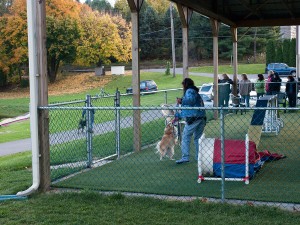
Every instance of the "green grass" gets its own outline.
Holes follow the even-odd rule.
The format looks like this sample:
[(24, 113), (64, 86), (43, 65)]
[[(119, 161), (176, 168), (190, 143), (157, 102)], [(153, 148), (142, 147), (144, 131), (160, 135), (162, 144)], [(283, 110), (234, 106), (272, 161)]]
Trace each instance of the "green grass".
[[(31, 152), (25, 152), (16, 154), (5, 156), (0, 157), (0, 194), (14, 194), (18, 191), (24, 190), (31, 186), (31, 179), (32, 175), (31, 166)], [(1, 219), (1, 212), (0, 217)]]
[(21, 139), (30, 138), (30, 125), (29, 120), (25, 120), (27, 121), (22, 121), (10, 124), (11, 125), (5, 126), (0, 126), (0, 136), (1, 134), (0, 143), (1, 143), (13, 141)]
[(82, 192), (80, 193), (69, 193), (38, 195), (24, 201), (12, 201), (0, 202), (0, 224), (10, 225), (15, 224), (81, 224), (92, 225), (96, 224), (107, 225), (116, 224), (129, 225), (138, 224), (142, 225), (155, 224), (205, 224), (209, 225), (226, 224), (237, 224), (241, 225), (256, 224), (268, 224), (277, 225), (282, 224), (291, 225), (298, 224), (300, 218), (300, 214), (284, 211), (277, 209), (264, 207), (236, 206), (224, 204), (205, 203), (198, 200), (190, 202), (166, 201), (140, 197), (125, 197), (119, 194), (108, 196), (104, 196), (96, 193), (88, 192)]
[[(55, 112), (51, 117), (51, 123), (55, 124), (59, 124), (59, 126), (54, 125), (52, 130), (49, 132), (54, 133), (73, 129), (77, 129), (78, 122), (81, 116), (81, 112), (78, 110), (76, 111), (68, 111), (67, 113)], [(0, 99), (0, 117), (11, 117), (23, 114), (29, 111), (29, 98), (21, 98), (19, 99)], [(0, 127), (1, 136), (4, 134), (3, 138), (1, 138), (0, 143), (17, 140), (30, 137), (29, 123), (28, 121), (18, 125), (5, 127), (7, 128)], [(141, 79), (152, 79), (156, 81), (160, 90), (181, 87), (182, 76), (178, 75), (174, 78), (170, 76), (167, 76), (161, 73), (141, 73)], [(118, 88), (121, 93), (125, 93), (127, 87), (131, 86), (131, 76), (115, 76), (112, 82), (105, 86), (105, 93), (114, 94), (117, 88)], [(62, 95), (58, 96), (49, 96), (49, 103), (58, 102), (65, 102), (79, 99), (84, 100), (87, 94), (91, 94), (93, 96), (99, 93), (99, 89), (93, 89), (83, 93)], [(141, 106), (158, 106), (166, 101), (164, 93), (157, 93), (155, 94), (141, 96)], [(113, 98), (108, 99), (104, 98), (93, 102), (93, 106), (113, 106)], [(167, 99), (169, 103), (175, 103), (176, 97), (180, 97), (183, 93), (180, 91), (173, 91), (168, 94)], [(114, 114), (102, 116), (95, 116), (95, 123), (100, 123), (114, 119)], [(211, 81), (213, 79), (211, 78), (195, 76), (191, 76), (197, 85)], [(132, 96), (127, 97), (123, 96), (121, 98), (121, 106), (132, 106)], [(72, 106), (80, 107), (85, 105), (79, 103)]]
[[(238, 74), (244, 73), (249, 74), (260, 74), (260, 73), (264, 74), (265, 72), (265, 64), (239, 64), (238, 67)], [(209, 73), (214, 73), (214, 67), (212, 66), (202, 66), (204, 67), (190, 68), (189, 70), (190, 72)], [(218, 73), (220, 74), (225, 73), (229, 74), (233, 74), (233, 67), (229, 65), (219, 65), (218, 69)]]
[[(120, 194), (109, 196), (104, 196), (95, 192), (85, 190), (77, 192), (71, 193), (60, 193), (55, 191), (51, 193), (34, 195), (27, 200), (11, 201), (0, 201), (0, 224), (10, 225), (15, 224), (124, 224), (223, 224), (229, 223), (242, 225), (255, 224), (298, 224), (300, 220), (300, 212), (289, 212), (270, 207), (262, 207), (247, 205), (241, 205), (237, 206), (225, 204), (218, 204), (197, 200), (185, 202), (165, 200), (159, 200), (141, 197), (126, 197)], [(165, 194), (181, 192), (181, 195), (190, 195), (194, 194), (200, 196), (205, 192), (213, 196), (220, 197), (220, 182), (204, 182), (200, 184), (196, 183), (197, 174), (195, 162), (178, 166), (173, 161), (165, 160), (160, 162), (152, 147), (139, 153), (134, 154), (112, 163), (74, 177), (76, 179), (85, 182), (89, 185), (81, 185), (85, 188), (121, 191), (125, 190), (138, 191), (143, 184), (145, 189), (144, 193), (152, 193), (153, 189), (160, 193)], [(253, 195), (257, 198), (268, 199), (273, 197), (274, 202), (277, 198), (297, 200), (299, 191), (297, 184), (299, 184), (299, 151), (297, 141), (298, 128), (292, 126), (293, 121), (290, 117), (292, 116), (299, 119), (297, 114), (285, 114), (281, 117), (286, 120), (285, 129), (280, 133), (288, 135), (287, 141), (291, 143), (282, 153), (287, 154), (288, 158), (283, 160), (268, 163), (248, 185), (237, 182), (233, 183), (225, 182), (225, 197), (229, 198), (233, 196), (246, 196), (251, 199)], [(13, 194), (26, 189), (31, 185), (31, 156), (30, 152), (0, 157), (0, 194)], [(265, 146), (260, 146), (260, 149), (275, 146), (280, 143), (279, 148), (284, 145), (284, 136), (264, 135)], [(239, 113), (232, 118), (228, 117), (227, 124), (231, 125), (235, 120), (242, 128), (240, 133), (231, 134), (243, 138), (246, 122)], [(211, 129), (210, 135), (217, 135), (218, 123), (213, 121), (206, 126)], [(176, 148), (176, 157), (181, 155)], [(69, 186), (74, 180), (69, 179)], [(277, 185), (281, 180), (281, 186)], [(193, 192), (189, 193), (192, 187)], [(247, 113), (247, 118), (251, 115)]]

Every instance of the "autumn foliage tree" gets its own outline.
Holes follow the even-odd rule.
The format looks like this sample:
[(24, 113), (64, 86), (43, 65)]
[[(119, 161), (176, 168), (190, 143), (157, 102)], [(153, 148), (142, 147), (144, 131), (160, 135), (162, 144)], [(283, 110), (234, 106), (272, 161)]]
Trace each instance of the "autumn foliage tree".
[(111, 16), (107, 14), (102, 14), (97, 11), (91, 11), (83, 10), (81, 14), (81, 26), (82, 30), (81, 34), (80, 43), (78, 47), (77, 56), (77, 63), (83, 65), (89, 65), (94, 64), (99, 66), (104, 63), (109, 63), (113, 60), (126, 62), (130, 60), (131, 54), (131, 34), (130, 25), (126, 23), (126, 21), (119, 16)]
[[(120, 17), (107, 14), (101, 14), (98, 12), (94, 12), (87, 5), (71, 0), (46, 0), (46, 29), (47, 68), (50, 83), (55, 81), (61, 64), (77, 62), (83, 65), (95, 65), (103, 62), (108, 63), (112, 60), (121, 61), (126, 61), (130, 60), (130, 45), (131, 40), (130, 25)], [(28, 65), (27, 21), (26, 4), (26, 0), (14, 0), (7, 13), (0, 17), (0, 85), (1, 83), (1, 76), (14, 75), (23, 64)], [(6, 77), (2, 80), (6, 81)]]
[(28, 59), (27, 54), (28, 50), (27, 43), (27, 33), (26, 31), (27, 27), (27, 23), (26, 4), (24, 4), (25, 0), (15, 0), (13, 5), (9, 8), (10, 14), (4, 14), (0, 19), (0, 68), (1, 74), (2, 86), (5, 86), (7, 80), (7, 76), (17, 73), (20, 74), (20, 69), (28, 64)]

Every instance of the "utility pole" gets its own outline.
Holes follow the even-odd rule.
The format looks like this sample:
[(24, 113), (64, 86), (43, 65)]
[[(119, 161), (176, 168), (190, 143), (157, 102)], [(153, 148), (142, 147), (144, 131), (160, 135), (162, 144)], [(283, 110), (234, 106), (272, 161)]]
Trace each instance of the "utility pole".
[(175, 51), (175, 46), (174, 33), (174, 29), (173, 14), (173, 4), (174, 3), (170, 2), (170, 11), (171, 27), (171, 32), (172, 48), (172, 60), (173, 64), (172, 62), (173, 70), (173, 77), (175, 77), (176, 64)]
[(254, 63), (256, 63), (256, 54), (257, 56), (256, 52), (257, 53), (256, 49), (257, 45), (257, 27), (255, 27), (254, 40)]

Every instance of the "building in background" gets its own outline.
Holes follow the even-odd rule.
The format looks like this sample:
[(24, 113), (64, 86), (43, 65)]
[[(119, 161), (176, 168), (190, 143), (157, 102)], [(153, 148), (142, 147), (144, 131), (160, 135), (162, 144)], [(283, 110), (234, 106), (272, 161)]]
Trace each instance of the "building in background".
[(282, 35), (282, 39), (289, 39), (296, 38), (296, 26), (281, 26), (280, 28), (280, 32)]

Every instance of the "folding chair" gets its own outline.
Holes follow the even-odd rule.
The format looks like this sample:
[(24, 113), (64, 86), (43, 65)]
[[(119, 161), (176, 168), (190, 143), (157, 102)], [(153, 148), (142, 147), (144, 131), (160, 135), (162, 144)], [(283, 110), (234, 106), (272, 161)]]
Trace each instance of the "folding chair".
[[(230, 104), (234, 107), (238, 107), (242, 109), (239, 110), (241, 110), (241, 115), (243, 114), (243, 110), (246, 114), (246, 110), (241, 108), (245, 108), (245, 103), (243, 102), (241, 102), (241, 98), (242, 97), (238, 96), (231, 95), (231, 99), (232, 103)], [(235, 112), (237, 115), (237, 111), (240, 109), (235, 110)]]

